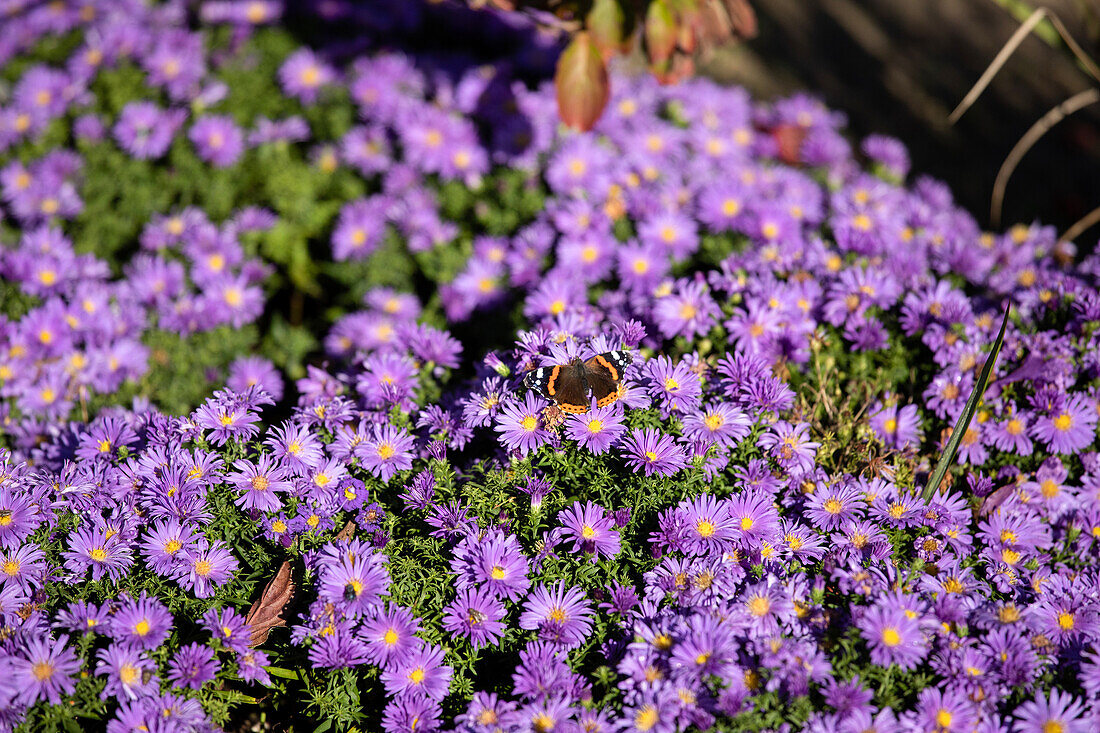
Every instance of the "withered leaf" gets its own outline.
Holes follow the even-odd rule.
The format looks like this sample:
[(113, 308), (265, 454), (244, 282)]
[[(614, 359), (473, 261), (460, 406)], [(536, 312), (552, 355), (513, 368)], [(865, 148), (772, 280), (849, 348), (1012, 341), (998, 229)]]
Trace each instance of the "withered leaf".
[(265, 642), (273, 628), (287, 625), (282, 616), (283, 610), (293, 596), (294, 585), (291, 579), (290, 561), (284, 561), (274, 578), (267, 584), (260, 598), (252, 606), (245, 620), (250, 628), (249, 647), (256, 647)]
[(341, 531), (333, 538), (337, 541), (345, 541), (353, 539), (358, 526), (352, 521), (348, 521)]

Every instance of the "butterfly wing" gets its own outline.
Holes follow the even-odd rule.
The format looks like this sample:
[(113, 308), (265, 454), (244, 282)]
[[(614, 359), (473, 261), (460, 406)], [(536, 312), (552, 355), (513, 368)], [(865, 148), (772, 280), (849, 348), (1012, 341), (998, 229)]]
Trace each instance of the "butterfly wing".
[(630, 362), (629, 353), (624, 351), (615, 351), (597, 355), (584, 362), (585, 377), (592, 394), (596, 398), (598, 406), (602, 407), (612, 403), (620, 397), (620, 385), (624, 369)]
[(563, 412), (582, 413), (587, 411), (589, 406), (588, 387), (585, 380), (584, 365), (578, 361), (574, 364), (558, 365), (537, 368), (524, 375), (524, 384), (529, 388), (556, 402)]

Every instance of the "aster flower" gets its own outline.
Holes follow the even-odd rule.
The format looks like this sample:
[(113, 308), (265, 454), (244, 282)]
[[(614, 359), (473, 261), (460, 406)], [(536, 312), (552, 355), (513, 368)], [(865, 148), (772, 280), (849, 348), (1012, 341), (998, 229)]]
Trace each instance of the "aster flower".
[(42, 698), (53, 704), (60, 704), (62, 695), (71, 694), (75, 688), (73, 677), (81, 668), (81, 662), (64, 643), (42, 638), (33, 637), (26, 640), (16, 654), (9, 658), (8, 666), (15, 701), (30, 706)]
[(120, 642), (140, 649), (151, 650), (161, 645), (168, 636), (173, 626), (173, 617), (159, 600), (143, 593), (136, 598), (124, 598), (118, 608), (111, 617), (107, 629), (110, 636)]
[(551, 588), (541, 584), (529, 595), (519, 622), (521, 628), (538, 630), (541, 639), (569, 648), (580, 645), (591, 631), (592, 621), (592, 611), (582, 591), (577, 588), (566, 586), (565, 581), (560, 581)]
[(576, 502), (562, 513), (560, 517), (563, 539), (573, 540), (573, 551), (595, 554), (594, 560), (601, 555), (608, 558), (614, 558), (619, 553), (620, 547), (619, 533), (614, 529), (612, 518), (608, 516), (603, 508), (591, 502), (584, 503)]
[(621, 450), (632, 469), (644, 471), (646, 476), (658, 475), (663, 476), (671, 476), (687, 466), (685, 454), (671, 437), (653, 429), (634, 429), (622, 443)]
[(412, 693), (438, 701), (446, 695), (452, 673), (451, 667), (442, 664), (444, 653), (442, 648), (422, 641), (409, 653), (389, 666), (383, 669), (381, 679), (389, 695)]
[(355, 452), (366, 469), (386, 482), (399, 471), (407, 470), (412, 467), (412, 450), (414, 443), (413, 438), (404, 429), (386, 425), (375, 426), (373, 438), (361, 444)]
[(1068, 454), (1085, 449), (1092, 441), (1096, 433), (1097, 416), (1094, 401), (1080, 394), (1075, 394), (1066, 399), (1063, 406), (1053, 414), (1036, 417), (1031, 428), (1032, 436), (1046, 445), (1054, 452)]
[(686, 412), (698, 407), (700, 401), (701, 387), (699, 376), (691, 370), (690, 366), (685, 360), (674, 364), (668, 357), (660, 356), (645, 365), (646, 376), (650, 379), (649, 393), (659, 402), (663, 415), (667, 417), (672, 412)]
[(198, 690), (206, 683), (214, 680), (219, 666), (215, 659), (213, 650), (204, 644), (192, 643), (180, 648), (169, 662), (167, 679), (173, 682), (175, 686)]
[(502, 620), (505, 614), (504, 605), (496, 596), (486, 589), (469, 586), (458, 591), (458, 595), (444, 610), (443, 627), (452, 633), (468, 638), (475, 649), (488, 645), (495, 645), (502, 638), (505, 626)]
[(420, 641), (415, 635), (419, 628), (418, 622), (408, 609), (389, 603), (384, 611), (380, 608), (363, 622), (358, 635), (366, 646), (366, 655), (368, 660), (384, 668), (388, 668), (401, 659), (405, 659)]
[(708, 445), (717, 445), (723, 448), (733, 447), (749, 435), (752, 427), (752, 420), (735, 406), (725, 403), (716, 403), (688, 413), (683, 418), (684, 437)]
[(194, 548), (181, 551), (181, 561), (175, 571), (175, 577), (185, 589), (192, 591), (197, 598), (207, 598), (213, 595), (215, 586), (223, 585), (231, 579), (238, 568), (238, 561), (221, 540), (217, 540), (212, 545), (203, 539), (196, 541)]
[(545, 400), (528, 391), (522, 401), (511, 402), (503, 406), (497, 416), (493, 429), (499, 433), (501, 442), (507, 447), (525, 456), (550, 440), (550, 434), (545, 428), (540, 416), (541, 411), (546, 404)]
[(74, 531), (70, 538), (70, 549), (61, 554), (65, 559), (65, 569), (77, 576), (83, 576), (90, 567), (92, 574), (92, 580), (98, 580), (105, 575), (113, 580), (117, 580), (123, 576), (133, 562), (133, 554), (131, 548), (124, 542), (122, 537), (116, 534), (109, 535), (105, 527), (93, 527), (83, 526)]
[(874, 606), (862, 614), (860, 625), (860, 630), (870, 649), (872, 662), (885, 667), (896, 664), (903, 669), (914, 669), (928, 656), (928, 646), (919, 624), (919, 618), (891, 602)]
[(287, 470), (276, 462), (269, 454), (260, 454), (258, 464), (243, 458), (233, 463), (237, 473), (225, 475), (226, 480), (242, 492), (233, 503), (245, 509), (254, 509), (266, 512), (275, 512), (283, 507), (275, 493), (290, 491), (292, 487)]
[(101, 694), (105, 699), (110, 696), (133, 699), (156, 689), (154, 672), (156, 667), (155, 663), (140, 650), (121, 644), (114, 644), (97, 652), (96, 674), (107, 678), (105, 688)]
[(565, 428), (566, 435), (579, 443), (582, 447), (596, 455), (600, 455), (609, 451), (612, 446), (616, 444), (626, 428), (622, 423), (624, 415), (622, 406), (617, 401), (603, 407), (597, 407), (594, 399), (588, 412), (584, 414), (572, 414), (567, 417)]
[(816, 450), (819, 444), (807, 439), (808, 425), (803, 423), (793, 425), (784, 421), (779, 421), (760, 437), (758, 444), (763, 448), (770, 449), (772, 454), (780, 465), (789, 470), (797, 470), (804, 473), (813, 469)]

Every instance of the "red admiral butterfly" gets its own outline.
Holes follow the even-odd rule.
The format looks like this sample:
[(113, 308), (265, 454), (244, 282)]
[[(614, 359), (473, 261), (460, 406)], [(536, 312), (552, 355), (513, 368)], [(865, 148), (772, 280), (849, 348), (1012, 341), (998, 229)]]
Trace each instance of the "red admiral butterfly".
[(526, 386), (555, 401), (563, 412), (578, 414), (587, 412), (590, 408), (591, 398), (595, 397), (598, 407), (604, 407), (622, 396), (621, 380), (623, 371), (632, 361), (627, 351), (614, 351), (597, 355), (585, 361), (576, 358), (568, 364), (537, 368), (527, 373), (522, 380)]

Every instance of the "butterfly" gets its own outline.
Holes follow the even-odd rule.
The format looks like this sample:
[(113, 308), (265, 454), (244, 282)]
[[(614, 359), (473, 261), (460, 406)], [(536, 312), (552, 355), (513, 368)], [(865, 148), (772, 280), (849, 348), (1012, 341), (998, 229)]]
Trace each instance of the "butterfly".
[(555, 401), (563, 412), (578, 414), (588, 412), (593, 396), (599, 407), (603, 407), (620, 398), (623, 394), (621, 382), (623, 371), (632, 361), (627, 351), (613, 351), (597, 355), (585, 360), (575, 358), (567, 364), (536, 368), (525, 375), (523, 381), (527, 387)]

